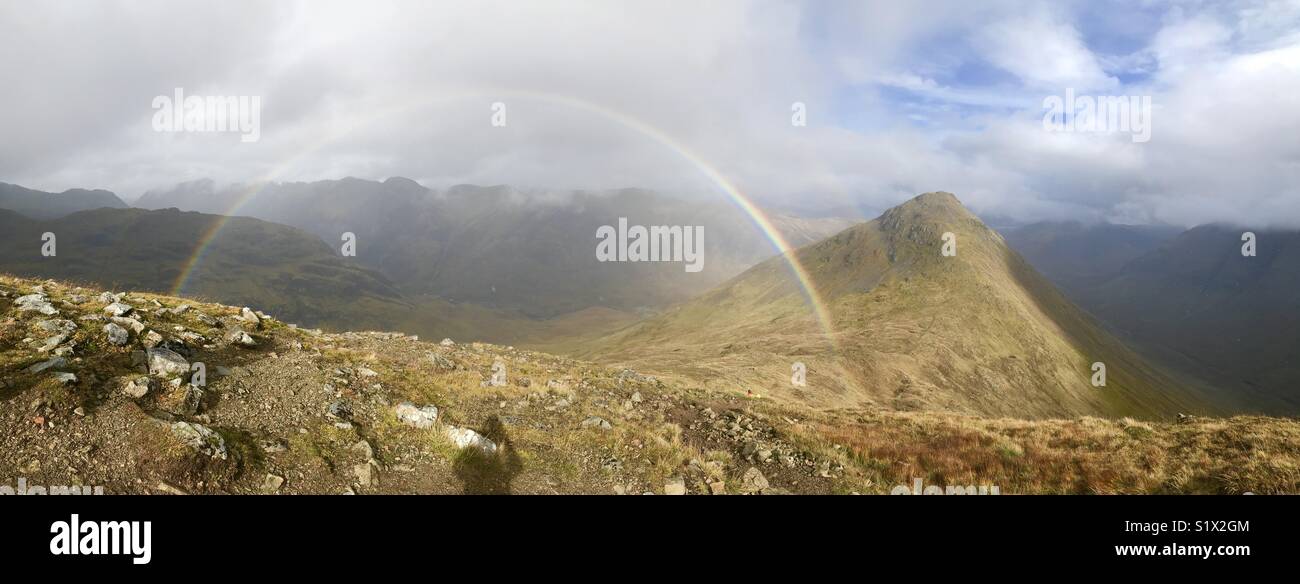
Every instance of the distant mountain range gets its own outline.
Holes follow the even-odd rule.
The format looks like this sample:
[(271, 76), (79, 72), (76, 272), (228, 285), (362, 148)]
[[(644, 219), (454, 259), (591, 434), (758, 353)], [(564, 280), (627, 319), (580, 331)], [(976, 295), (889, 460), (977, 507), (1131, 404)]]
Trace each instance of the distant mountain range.
[(70, 189), (61, 193), (52, 193), (30, 189), (12, 184), (0, 183), (0, 209), (8, 209), (33, 219), (53, 219), (78, 211), (102, 208), (128, 208), (127, 204), (111, 192), (103, 190)]
[(1257, 257), (1242, 256), (1242, 234), (1250, 229), (1223, 225), (1203, 225), (1184, 231), (1166, 227), (1062, 224), (1046, 223), (1008, 230), (1008, 242), (1082, 306), (1131, 343), (1165, 363), (1194, 374), (1235, 394), (1265, 412), (1300, 414), (1300, 302), (1300, 231), (1257, 231)]
[[(358, 237), (357, 261), (387, 275), (408, 295), (425, 295), (519, 313), (530, 318), (550, 318), (594, 307), (627, 312), (652, 311), (699, 294), (776, 252), (773, 246), (747, 215), (731, 204), (689, 202), (650, 191), (629, 189), (608, 193), (574, 192), (526, 195), (508, 187), (459, 186), (436, 192), (408, 179), (393, 178), (380, 182), (350, 178), (310, 183), (273, 183), (259, 186), (216, 189), (210, 181), (188, 183), (169, 190), (146, 193), (136, 204), (144, 208), (175, 208), (210, 213), (234, 212), (305, 229), (334, 244), (348, 231)], [(704, 271), (688, 274), (680, 263), (601, 263), (595, 255), (597, 228), (617, 224), (620, 217), (639, 225), (704, 226)], [(806, 219), (773, 214), (772, 221), (791, 245), (802, 245), (828, 236), (854, 223), (843, 219)]]
[[(232, 218), (206, 248), (202, 268), (194, 274), (187, 289), (192, 296), (256, 305), (303, 323), (372, 327), (391, 322), (373, 318), (377, 314), (409, 312), (394, 285), (378, 273), (349, 262), (312, 235), (290, 227), (248, 218)], [(218, 216), (172, 210), (154, 211), (106, 208), (77, 212), (52, 220), (36, 220), (0, 208), (0, 270), (19, 275), (56, 278), (117, 289), (169, 292), (185, 272), (203, 234), (224, 218)], [(43, 233), (55, 234), (55, 256), (41, 255)]]

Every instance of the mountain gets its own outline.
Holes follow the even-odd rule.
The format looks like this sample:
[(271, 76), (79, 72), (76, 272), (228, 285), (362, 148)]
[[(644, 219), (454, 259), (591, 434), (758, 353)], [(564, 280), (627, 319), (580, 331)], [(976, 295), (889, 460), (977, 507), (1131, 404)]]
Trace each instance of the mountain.
[[(401, 319), (410, 309), (393, 285), (381, 275), (350, 262), (312, 235), (293, 228), (249, 218), (233, 218), (212, 241), (184, 290), (193, 296), (259, 306), (305, 324), (324, 325), (377, 326)], [(104, 208), (41, 221), (0, 208), (0, 270), (15, 274), (92, 283), (102, 287), (161, 292), (171, 291), (188, 266), (204, 235), (224, 219), (218, 216), (172, 210), (110, 209)], [(42, 256), (42, 235), (47, 232), (55, 234), (55, 256)]]
[(125, 208), (128, 206), (112, 192), (101, 190), (70, 189), (61, 193), (50, 193), (5, 183), (0, 183), (0, 209), (9, 209), (33, 219), (51, 219), (61, 217), (78, 211), (105, 208)]
[[(786, 402), (825, 408), (868, 407), (903, 410), (942, 410), (987, 415), (1038, 418), (1084, 415), (1159, 417), (1181, 412), (1217, 411), (1222, 404), (1185, 380), (1176, 379), (1136, 355), (1075, 306), (949, 193), (926, 193), (888, 211), (875, 219), (793, 252), (825, 304), (831, 331), (826, 333), (783, 257), (765, 261), (707, 294), (584, 346), (584, 356), (658, 372), (710, 387), (770, 395)], [(794, 387), (790, 378), (796, 361), (807, 367), (807, 387)], [(1106, 386), (1091, 385), (1093, 362), (1106, 365)], [(956, 236), (956, 256), (941, 255), (945, 232)]]
[[(237, 213), (306, 229), (328, 242), (339, 242), (345, 231), (357, 235), (357, 261), (386, 275), (407, 295), (432, 297), (517, 314), (530, 319), (546, 319), (594, 308), (632, 313), (656, 310), (699, 294), (773, 254), (775, 249), (749, 217), (731, 204), (689, 202), (650, 191), (634, 189), (606, 192), (523, 193), (508, 187), (459, 186), (436, 192), (405, 178), (391, 178), (382, 182), (348, 178), (341, 180), (216, 188), (211, 181), (199, 181), (145, 194), (136, 204), (145, 208), (175, 208), (213, 213), (229, 213), (244, 196), (253, 193)], [(597, 230), (603, 226), (617, 226), (621, 217), (633, 225), (704, 226), (703, 270), (689, 273), (677, 262), (600, 262), (596, 256)], [(772, 224), (795, 246), (819, 240), (851, 225), (853, 221), (838, 219), (805, 219), (773, 213)]]
[[(682, 385), (673, 381), (553, 355), (479, 343), (425, 342), (398, 333), (332, 333), (292, 326), (276, 318), (247, 319), (233, 306), (126, 290), (111, 298), (66, 282), (23, 279), (0, 274), (0, 476), (25, 478), (25, 486), (93, 485), (110, 494), (340, 494), (344, 493), (593, 494), (882, 494), (911, 489), (918, 476), (953, 493), (1294, 493), (1300, 490), (1297, 474), (1277, 470), (1300, 467), (1300, 421), (1264, 417), (1186, 418), (1175, 424), (1091, 418), (1035, 421), (938, 413), (851, 409), (829, 412)], [(110, 302), (132, 320), (113, 321), (105, 310)]]
[(1256, 231), (1256, 257), (1242, 256), (1244, 229), (1222, 225), (1203, 225), (1187, 231), (1159, 248), (1127, 263), (1115, 276), (1079, 291), (1079, 302), (1116, 329), (1171, 362), (1242, 394), (1268, 412), (1295, 414), (1300, 412), (1300, 277), (1300, 231)]
[(1116, 276), (1127, 263), (1152, 251), (1181, 233), (1183, 228), (1161, 225), (1123, 225), (1103, 223), (1086, 224), (1079, 222), (1039, 222), (997, 230), (1005, 237), (1006, 243), (1044, 276), (1077, 302), (1076, 293)]

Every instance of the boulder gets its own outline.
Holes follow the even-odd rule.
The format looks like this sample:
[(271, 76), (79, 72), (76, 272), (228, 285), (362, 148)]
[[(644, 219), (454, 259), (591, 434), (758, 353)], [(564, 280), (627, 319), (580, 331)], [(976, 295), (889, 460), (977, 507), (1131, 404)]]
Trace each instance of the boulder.
[(132, 306), (119, 302), (113, 302), (105, 307), (103, 310), (111, 316), (122, 317), (130, 314), (133, 310)]
[(121, 326), (115, 323), (110, 323), (105, 325), (103, 329), (109, 342), (114, 345), (119, 346), (126, 345), (129, 341), (129, 332)]
[(457, 447), (463, 449), (472, 447), (477, 448), (484, 453), (489, 454), (493, 453), (497, 450), (497, 445), (489, 439), (468, 428), (463, 428), (452, 426), (447, 426), (445, 432), (448, 438)]
[(190, 370), (190, 364), (179, 354), (171, 350), (160, 347), (147, 349), (147, 360), (149, 373), (153, 375), (187, 375)]

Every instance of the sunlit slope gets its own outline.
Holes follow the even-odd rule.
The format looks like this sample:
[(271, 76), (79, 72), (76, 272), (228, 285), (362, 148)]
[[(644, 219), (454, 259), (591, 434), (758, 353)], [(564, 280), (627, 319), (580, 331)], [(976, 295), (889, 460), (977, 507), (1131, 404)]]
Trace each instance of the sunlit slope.
[[(585, 355), (688, 378), (711, 387), (757, 393), (827, 408), (863, 406), (905, 410), (939, 410), (1035, 418), (1083, 415), (1156, 417), (1218, 410), (1193, 390), (1146, 363), (1069, 302), (951, 194), (927, 192), (874, 219), (795, 252), (830, 317), (824, 327), (784, 258), (776, 258), (757, 266), (707, 294), (585, 346)], [(807, 367), (807, 387), (791, 384), (792, 367), (798, 361)], [(1105, 387), (1092, 386), (1093, 363), (1106, 365)], [(941, 254), (945, 232), (954, 236), (956, 254), (951, 257)]]

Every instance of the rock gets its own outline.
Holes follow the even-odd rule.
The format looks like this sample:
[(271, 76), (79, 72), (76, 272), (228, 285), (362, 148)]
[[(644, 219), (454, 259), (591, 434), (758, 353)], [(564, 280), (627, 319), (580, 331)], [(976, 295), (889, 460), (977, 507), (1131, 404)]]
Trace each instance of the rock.
[(77, 381), (77, 377), (72, 373), (68, 373), (65, 372), (61, 373), (55, 373), (53, 377), (55, 380), (61, 384), (75, 384)]
[(24, 296), (17, 298), (14, 302), (20, 312), (31, 311), (35, 311), (47, 315), (53, 315), (58, 314), (58, 310), (51, 305), (44, 294), (39, 293)]
[(149, 373), (153, 375), (187, 375), (190, 370), (190, 364), (179, 354), (171, 350), (160, 347), (147, 349), (147, 360)]
[(190, 416), (196, 416), (202, 407), (202, 403), (204, 395), (204, 390), (194, 385), (190, 384), (186, 388), (182, 403), (183, 413)]
[(585, 419), (581, 422), (581, 427), (586, 428), (597, 428), (603, 430), (608, 430), (612, 428), (611, 424), (606, 420), (597, 416), (592, 416)]
[(746, 493), (753, 493), (762, 491), (768, 488), (769, 484), (766, 478), (757, 467), (750, 467), (743, 475), (741, 479), (741, 492)]
[(454, 346), (455, 344), (453, 340), (449, 338), (444, 338), (440, 343), (441, 346), (448, 347)]
[(265, 476), (262, 486), (262, 492), (270, 494), (279, 492), (279, 491), (285, 480), (284, 478), (273, 474), (267, 473)]
[(367, 462), (367, 463), (358, 464), (353, 466), (353, 473), (359, 486), (364, 488), (370, 486), (372, 481), (371, 465)]
[(158, 332), (150, 330), (143, 335), (140, 343), (148, 349), (151, 349), (156, 347), (164, 342), (164, 338)]
[(115, 323), (110, 323), (105, 325), (103, 329), (109, 342), (114, 345), (119, 346), (126, 345), (129, 341), (129, 334), (127, 330)]
[(30, 373), (38, 373), (52, 368), (56, 369), (64, 367), (67, 365), (66, 359), (62, 357), (54, 357), (46, 361), (32, 365), (26, 370)]
[(374, 452), (373, 448), (369, 442), (363, 439), (352, 445), (349, 449), (354, 452), (361, 454), (367, 461), (374, 458)]
[(209, 326), (214, 327), (220, 327), (220, 321), (206, 314), (202, 313), (196, 313), (195, 318), (201, 322)]
[(664, 495), (686, 495), (686, 486), (684, 478), (680, 477), (674, 477), (669, 479), (664, 488)]
[(633, 393), (631, 397), (631, 401), (635, 403), (641, 403), (643, 400), (643, 398), (639, 391)]
[(58, 334), (44, 340), (42, 344), (37, 350), (42, 353), (48, 352), (56, 348), (69, 338), (69, 334)]
[(114, 302), (103, 308), (104, 311), (112, 316), (121, 317), (125, 316), (133, 311), (133, 307), (120, 302)]
[(142, 333), (145, 329), (145, 325), (140, 321), (134, 318), (128, 317), (111, 317), (110, 320), (117, 325), (128, 328), (138, 334)]
[(204, 425), (189, 422), (177, 421), (170, 425), (173, 434), (191, 448), (205, 455), (223, 460), (227, 459), (227, 450), (225, 442), (221, 435)]
[(326, 416), (333, 419), (344, 420), (350, 420), (353, 414), (353, 410), (347, 402), (340, 400), (336, 400), (330, 404), (327, 408)]
[(241, 330), (235, 330), (230, 334), (229, 339), (232, 344), (248, 348), (256, 347), (257, 344), (251, 335)]
[(85, 417), (87, 412), (83, 406), (79, 406), (73, 409), (74, 415), (81, 417)]
[(261, 318), (253, 311), (247, 307), (242, 307), (239, 319), (252, 325), (256, 328), (259, 328), (261, 324)]
[(713, 482), (708, 484), (709, 490), (712, 495), (722, 495), (726, 493), (725, 482), (721, 481)]
[(439, 354), (431, 353), (430, 358), (435, 368), (442, 370), (454, 370), (456, 367), (454, 362), (447, 358)]
[(452, 426), (447, 426), (445, 432), (447, 436), (457, 447), (462, 449), (470, 447), (475, 447), (488, 454), (494, 453), (497, 449), (497, 445), (487, 438), (468, 428), (460, 428)]
[(170, 312), (175, 315), (181, 315), (188, 311), (191, 307), (187, 304), (181, 304), (171, 309)]
[(359, 367), (357, 370), (357, 374), (361, 377), (374, 377), (378, 376), (378, 373), (368, 368), (364, 367)]
[(71, 334), (77, 330), (77, 326), (73, 321), (62, 319), (50, 319), (40, 321), (36, 323), (37, 328), (49, 333), (60, 333)]
[(404, 402), (395, 407), (394, 411), (398, 420), (409, 426), (417, 428), (426, 429), (432, 427), (437, 420), (438, 414), (438, 407), (431, 405), (418, 407), (408, 402)]
[(156, 390), (158, 385), (157, 380), (146, 376), (141, 376), (129, 381), (122, 381), (121, 390), (125, 395), (134, 399), (140, 399), (146, 396), (152, 391)]

